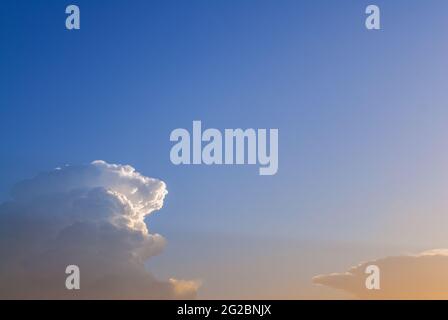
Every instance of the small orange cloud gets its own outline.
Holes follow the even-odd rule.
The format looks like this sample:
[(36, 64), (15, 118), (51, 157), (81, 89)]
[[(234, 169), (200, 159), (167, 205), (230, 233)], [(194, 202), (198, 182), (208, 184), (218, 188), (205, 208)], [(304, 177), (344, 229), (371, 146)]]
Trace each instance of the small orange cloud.
[[(338, 273), (319, 275), (313, 278), (313, 283), (330, 287), (348, 292), (361, 299), (448, 299), (448, 249), (435, 249), (415, 255), (392, 256), (362, 263), (351, 268), (346, 273)], [(368, 276), (365, 271), (369, 265), (375, 265), (379, 267), (380, 271), (380, 288), (377, 290), (368, 290), (365, 284)]]

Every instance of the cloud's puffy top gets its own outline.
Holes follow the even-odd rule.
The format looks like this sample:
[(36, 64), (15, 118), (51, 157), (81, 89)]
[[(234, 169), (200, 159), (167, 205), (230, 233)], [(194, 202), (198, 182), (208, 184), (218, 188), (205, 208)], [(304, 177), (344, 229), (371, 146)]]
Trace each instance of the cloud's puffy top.
[[(364, 299), (448, 299), (448, 249), (436, 249), (413, 255), (392, 256), (365, 262), (351, 268), (346, 273), (337, 273), (320, 275), (313, 278), (314, 283), (331, 287), (336, 289), (340, 289), (351, 293), (356, 297)], [(374, 265), (379, 266), (380, 272), (380, 290), (367, 290), (365, 284), (366, 277), (369, 276), (365, 272), (367, 266)]]
[[(0, 298), (184, 298), (194, 297), (197, 289), (193, 282), (172, 279), (166, 282), (158, 281), (145, 269), (144, 262), (152, 256), (159, 253), (164, 245), (163, 236), (149, 233), (144, 218), (161, 207), (167, 192), (165, 183), (159, 180), (143, 176), (130, 166), (109, 164), (103, 161), (95, 161), (88, 165), (59, 168), (18, 184), (12, 190), (12, 201), (0, 204)], [(71, 264), (79, 265), (81, 273), (81, 290), (69, 291), (65, 288), (65, 267)]]

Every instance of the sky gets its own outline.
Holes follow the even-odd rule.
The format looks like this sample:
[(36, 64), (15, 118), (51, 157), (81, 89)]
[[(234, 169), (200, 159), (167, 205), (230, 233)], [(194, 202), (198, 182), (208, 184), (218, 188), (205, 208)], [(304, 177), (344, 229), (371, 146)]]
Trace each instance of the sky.
[[(11, 188), (18, 182), (66, 165), (87, 165), (96, 160), (131, 166), (143, 175), (164, 181), (168, 191), (162, 207), (147, 219), (148, 230), (167, 239), (164, 251), (147, 262), (147, 268), (162, 281), (174, 276), (199, 282), (198, 298), (349, 298), (350, 294), (311, 283), (314, 276), (346, 271), (351, 266), (392, 255), (421, 254), (428, 250), (446, 247), (448, 155), (447, 148), (448, 92), (446, 82), (448, 45), (446, 39), (448, 2), (442, 0), (418, 1), (244, 0), (164, 0), (16, 1), (3, 1), (0, 11), (0, 201), (11, 201)], [(170, 132), (177, 128), (191, 129), (193, 120), (200, 120), (205, 128), (279, 128), (279, 170), (275, 176), (259, 176), (257, 166), (174, 166), (170, 160)], [(381, 30), (369, 31), (364, 26), (366, 6), (373, 3), (381, 8)], [(65, 29), (65, 7), (73, 2), (81, 10), (81, 30)]]

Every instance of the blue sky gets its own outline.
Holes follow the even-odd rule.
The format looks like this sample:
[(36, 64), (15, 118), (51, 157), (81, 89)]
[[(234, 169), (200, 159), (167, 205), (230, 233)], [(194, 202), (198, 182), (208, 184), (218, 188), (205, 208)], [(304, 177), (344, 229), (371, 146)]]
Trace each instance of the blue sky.
[[(145, 175), (162, 179), (167, 183), (169, 192), (164, 208), (152, 218), (149, 227), (167, 237), (175, 249), (179, 234), (223, 234), (228, 236), (306, 239), (319, 242), (336, 240), (341, 242), (395, 245), (397, 241), (419, 245), (419, 240), (412, 237), (415, 229), (404, 230), (403, 239), (397, 239), (394, 225), (410, 210), (437, 203), (444, 197), (431, 198), (446, 186), (445, 178), (447, 101), (446, 78), (447, 67), (446, 14), (448, 7), (447, 1), (374, 1), (382, 10), (382, 31), (367, 31), (364, 26), (365, 7), (373, 1), (276, 1), (259, 0), (223, 1), (196, 0), (186, 1), (76, 1), (81, 11), (81, 31), (65, 30), (65, 7), (70, 3), (62, 1), (3, 1), (0, 16), (0, 142), (0, 199), (7, 200), (10, 187), (17, 181), (64, 164), (81, 164), (100, 158), (111, 163), (130, 164)], [(173, 166), (169, 159), (169, 133), (176, 128), (191, 128), (192, 120), (200, 120), (206, 128), (279, 128), (279, 172), (273, 177), (259, 176), (255, 166)], [(432, 245), (443, 244), (442, 230), (428, 241)], [(429, 226), (421, 236), (432, 234)]]

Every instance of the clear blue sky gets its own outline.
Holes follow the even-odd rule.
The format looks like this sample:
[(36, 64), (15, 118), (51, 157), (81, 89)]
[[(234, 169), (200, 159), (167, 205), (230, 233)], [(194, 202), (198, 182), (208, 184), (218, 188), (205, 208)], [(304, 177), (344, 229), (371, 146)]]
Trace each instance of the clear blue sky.
[[(448, 2), (444, 1), (283, 0), (98, 1), (43, 1), (2, 1), (0, 12), (0, 199), (7, 199), (9, 189), (15, 182), (61, 165), (85, 163), (98, 159), (113, 163), (130, 164), (145, 175), (160, 178), (167, 183), (169, 192), (165, 207), (150, 220), (149, 228), (167, 237), (174, 247), (180, 233), (204, 233), (265, 237), (305, 238), (317, 241), (375, 242), (395, 239), (396, 230), (387, 226), (396, 222), (392, 215), (430, 200), (428, 185), (438, 189), (444, 182), (448, 114), (447, 59)], [(169, 159), (169, 132), (178, 127), (191, 128), (192, 120), (201, 120), (206, 128), (279, 128), (279, 172), (273, 177), (260, 176), (254, 166), (173, 166)], [(382, 31), (370, 32), (364, 28), (365, 7), (373, 2), (382, 9)], [(81, 8), (81, 31), (65, 30), (65, 7), (72, 2)], [(442, 243), (442, 236), (433, 242)]]

